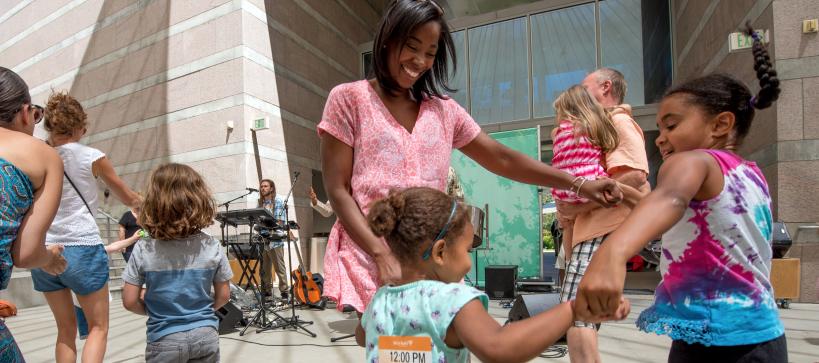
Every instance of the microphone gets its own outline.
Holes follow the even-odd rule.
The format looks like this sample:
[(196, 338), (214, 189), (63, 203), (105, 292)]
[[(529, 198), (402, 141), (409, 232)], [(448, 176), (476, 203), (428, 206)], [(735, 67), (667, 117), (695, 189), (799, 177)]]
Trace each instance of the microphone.
[(301, 174), (300, 173), (299, 171), (295, 171), (294, 174), (295, 177), (297, 177)]
[(257, 189), (248, 187), (247, 189), (246, 187), (246, 190), (252, 192), (257, 192), (258, 194), (259, 190)]

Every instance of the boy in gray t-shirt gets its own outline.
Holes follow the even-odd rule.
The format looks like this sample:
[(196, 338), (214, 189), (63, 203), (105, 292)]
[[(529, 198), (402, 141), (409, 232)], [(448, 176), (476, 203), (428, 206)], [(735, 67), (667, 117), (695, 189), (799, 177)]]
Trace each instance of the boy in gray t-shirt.
[[(151, 350), (152, 342), (174, 340), (185, 345), (196, 344), (215, 345), (215, 351), (202, 347), (213, 352), (218, 358), (218, 319), (214, 311), (217, 307), (211, 294), (211, 287), (220, 284), (227, 284), (232, 275), (227, 259), (218, 241), (205, 233), (201, 232), (180, 240), (166, 241), (151, 239), (143, 239), (137, 243), (122, 278), (126, 284), (141, 286), (145, 283), (144, 310), (148, 314), (147, 331), (148, 350)], [(189, 337), (197, 340), (190, 341), (182, 336), (176, 336), (181, 332), (190, 332)], [(202, 341), (203, 335), (210, 336), (210, 341)], [(162, 354), (162, 352), (146, 352), (146, 360), (151, 353)]]
[(220, 242), (200, 230), (212, 224), (215, 208), (211, 194), (200, 175), (189, 166), (171, 163), (162, 165), (153, 171), (139, 218), (141, 225), (151, 236), (145, 236), (136, 244), (123, 276), (122, 300), (125, 308), (137, 314), (148, 315), (147, 332), (146, 362), (185, 362), (190, 361), (219, 362), (218, 319), (214, 311), (227, 303), (230, 294), (229, 283), (232, 273)]

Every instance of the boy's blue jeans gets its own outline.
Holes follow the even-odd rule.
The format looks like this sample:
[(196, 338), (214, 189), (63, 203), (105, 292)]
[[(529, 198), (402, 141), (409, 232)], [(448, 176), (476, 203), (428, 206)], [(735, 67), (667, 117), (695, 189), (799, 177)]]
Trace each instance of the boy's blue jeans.
[(203, 363), (217, 363), (220, 361), (219, 346), (219, 337), (216, 328), (208, 326), (171, 334), (165, 336), (156, 341), (147, 343), (145, 357), (147, 363), (174, 362)]

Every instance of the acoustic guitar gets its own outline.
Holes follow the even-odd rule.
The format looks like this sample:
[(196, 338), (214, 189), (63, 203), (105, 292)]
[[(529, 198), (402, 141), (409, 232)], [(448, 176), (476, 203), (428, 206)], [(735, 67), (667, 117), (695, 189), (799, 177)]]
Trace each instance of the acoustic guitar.
[(299, 263), (299, 268), (292, 271), (291, 276), (294, 281), (293, 288), (293, 295), (299, 303), (310, 305), (319, 305), (322, 299), (321, 296), (321, 290), (315, 281), (311, 272), (304, 269), (304, 266), (298, 245), (298, 242), (295, 242), (290, 245), (295, 249)]

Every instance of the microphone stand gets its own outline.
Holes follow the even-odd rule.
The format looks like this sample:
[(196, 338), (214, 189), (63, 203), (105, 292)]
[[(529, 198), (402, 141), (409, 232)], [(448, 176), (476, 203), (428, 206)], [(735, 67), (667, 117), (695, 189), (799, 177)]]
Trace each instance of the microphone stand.
[[(317, 335), (306, 328), (305, 325), (310, 325), (314, 323), (311, 321), (300, 320), (295, 311), (295, 293), (291, 276), (290, 287), (291, 292), (290, 295), (291, 317), (287, 318), (282, 318), (283, 323), (272, 326), (262, 328), (257, 330), (257, 333), (268, 330), (278, 328), (292, 328), (297, 330), (302, 329), (312, 337), (316, 337)], [(289, 200), (300, 174), (299, 172), (295, 172), (291, 187), (286, 196), (283, 202), (284, 221), (286, 228), (286, 239), (288, 242), (288, 263), (290, 270), (291, 275), (292, 273), (292, 255), (291, 250), (298, 247), (290, 244), (291, 228), (288, 215), (289, 213)]]

